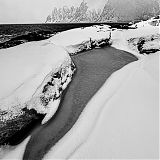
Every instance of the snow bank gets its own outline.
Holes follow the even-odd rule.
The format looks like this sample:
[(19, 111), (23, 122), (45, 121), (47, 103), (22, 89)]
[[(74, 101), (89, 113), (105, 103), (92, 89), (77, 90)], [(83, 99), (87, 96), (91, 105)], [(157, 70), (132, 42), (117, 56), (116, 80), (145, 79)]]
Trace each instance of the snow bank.
[(11, 48), (5, 49), (0, 49), (0, 72), (1, 76), (0, 81), (0, 115), (1, 113), (0, 121), (4, 122), (5, 121), (16, 117), (22, 113), (21, 109), (26, 107), (29, 109), (35, 109), (39, 113), (46, 114), (46, 113), (50, 114), (51, 108), (55, 111), (59, 102), (53, 100), (58, 100), (62, 91), (64, 90), (66, 86), (71, 80), (74, 68), (71, 59), (66, 51), (62, 48), (54, 45), (45, 41), (40, 42), (36, 42), (28, 43)]
[(94, 26), (83, 28), (79, 28), (73, 29), (66, 31), (60, 33), (55, 35), (49, 39), (49, 43), (50, 42), (56, 45), (64, 47), (70, 54), (74, 54), (82, 51), (85, 50), (91, 49), (91, 48), (102, 45), (104, 43), (108, 43), (108, 41), (110, 38), (110, 31), (109, 26), (105, 25), (101, 26)]
[(140, 22), (144, 24), (142, 25), (136, 25), (140, 27), (138, 27), (134, 29), (122, 30), (117, 30), (113, 31), (111, 36), (112, 38), (112, 46), (118, 49), (124, 50), (129, 52), (139, 57), (142, 57), (142, 55), (138, 54), (142, 52), (140, 51), (143, 50), (144, 50), (144, 52), (142, 51), (143, 55), (144, 54), (146, 49), (146, 52), (150, 50), (155, 50), (155, 52), (159, 50), (160, 50), (160, 45), (159, 40), (160, 42), (160, 37), (159, 26), (155, 26), (148, 24), (148, 20), (147, 22)]
[[(74, 126), (50, 151), (43, 159), (56, 159), (95, 158), (116, 158), (121, 159), (136, 158), (158, 158), (158, 98), (159, 68), (159, 53), (147, 56), (136, 62), (131, 63), (112, 75), (87, 105)], [(23, 143), (3, 157), (3, 159), (22, 159), (25, 147), (29, 139), (26, 139)]]
[(50, 151), (45, 157), (44, 159), (74, 159), (109, 158), (117, 158), (121, 159), (136, 158), (158, 158), (158, 86), (159, 80), (157, 79), (159, 74), (158, 64), (159, 62), (159, 53), (143, 58), (126, 66), (112, 75), (86, 106), (79, 119), (73, 127)]
[(140, 28), (140, 27), (153, 26), (159, 26), (160, 20), (158, 15), (157, 17), (159, 18), (156, 18), (154, 17), (148, 20), (139, 22), (132, 25), (131, 27)]

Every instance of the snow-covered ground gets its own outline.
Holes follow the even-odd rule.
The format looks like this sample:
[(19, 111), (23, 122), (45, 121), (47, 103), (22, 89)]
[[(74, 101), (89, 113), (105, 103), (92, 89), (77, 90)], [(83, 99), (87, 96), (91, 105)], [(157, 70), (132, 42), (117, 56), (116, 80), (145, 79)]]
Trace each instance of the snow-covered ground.
[(70, 54), (74, 54), (80, 52), (84, 50), (88, 50), (92, 48), (93, 47), (97, 47), (104, 43), (108, 43), (108, 42), (111, 37), (110, 36), (111, 30), (108, 25), (96, 26), (97, 25), (89, 27), (73, 29), (59, 33), (49, 39), (50, 42), (56, 45), (64, 47)]
[(44, 159), (77, 159), (108, 158), (128, 159), (132, 158), (137, 159), (143, 158), (147, 159), (152, 158), (150, 159), (158, 158), (158, 119), (159, 115), (158, 110), (158, 103), (159, 95), (158, 97), (159, 75), (159, 53), (157, 53), (146, 57), (136, 62), (131, 63), (115, 73), (111, 76), (97, 93), (90, 101), (74, 126), (57, 144), (45, 157)]
[[(4, 49), (0, 50), (0, 72), (1, 76), (0, 81), (0, 115), (1, 113), (0, 121), (4, 122), (4, 121), (13, 119), (22, 114), (21, 108), (35, 109), (38, 113), (47, 114), (46, 119), (50, 114), (52, 109), (52, 115), (53, 115), (58, 106), (60, 94), (59, 89), (60, 87), (62, 92), (70, 81), (73, 73), (72, 66), (72, 62), (70, 57), (66, 51), (62, 48), (54, 45), (45, 41), (41, 42), (35, 42), (23, 44), (12, 48)], [(47, 121), (45, 118), (43, 122)]]
[[(158, 121), (159, 75), (159, 52), (148, 56), (140, 55), (137, 49), (131, 47), (129, 43), (128, 43), (130, 39), (150, 36), (159, 34), (159, 30), (158, 26), (152, 26), (147, 24), (147, 25), (135, 29), (123, 30), (118, 30), (112, 31), (111, 36), (112, 46), (122, 50), (125, 50), (141, 58), (139, 60), (128, 65), (113, 74), (105, 83), (97, 93), (90, 101), (71, 130), (56, 144), (44, 158), (45, 159), (56, 159), (95, 158), (117, 158), (121, 159), (138, 158), (158, 158)], [(18, 46), (11, 49), (4, 50), (0, 50), (0, 56), (4, 57), (3, 59), (0, 57), (0, 64), (8, 65), (7, 69), (0, 67), (0, 72), (3, 72), (3, 77), (6, 76), (7, 80), (2, 82), (7, 86), (8, 90), (4, 90), (7, 100), (3, 97), (3, 104), (16, 104), (12, 102), (20, 97), (22, 103), (31, 98), (30, 95), (39, 95), (42, 91), (42, 87), (46, 82), (50, 81), (51, 74), (56, 67), (56, 69), (64, 63), (64, 66), (70, 66), (71, 61), (66, 51), (72, 54), (79, 52), (85, 48), (90, 50), (92, 42), (97, 43), (102, 40), (110, 39), (110, 30), (108, 26), (93, 26), (95, 27), (80, 28), (67, 31), (58, 34), (47, 40), (40, 42), (34, 42)], [(21, 159), (28, 139), (23, 143), (4, 157), (4, 159)], [(13, 69), (15, 69), (15, 73), (21, 72), (22, 76), (24, 74), (19, 67), (15, 68), (14, 64), (23, 64), (25, 70), (27, 65), (28, 67), (31, 62), (31, 68), (27, 68), (24, 76), (16, 78), (14, 75)], [(25, 59), (21, 62), (21, 55), (25, 51), (28, 55), (24, 54)], [(59, 60), (54, 61), (55, 57), (58, 53)], [(34, 50), (36, 54), (31, 56), (30, 52)], [(16, 54), (17, 59), (12, 56), (12, 52)], [(33, 90), (28, 90), (28, 86), (32, 86)], [(37, 62), (34, 64), (35, 60), (41, 64), (37, 66)], [(14, 81), (18, 81), (16, 87), (14, 82)], [(5, 53), (10, 56), (5, 58)], [(40, 88), (35, 93), (36, 87)], [(36, 108), (38, 111), (37, 107), (31, 105), (31, 107)], [(45, 113), (46, 110), (42, 109), (41, 111)], [(36, 79), (37, 73), (38, 73), (39, 78)], [(57, 105), (58, 106), (59, 101), (56, 101)], [(11, 62), (6, 64), (6, 61)], [(4, 92), (0, 91), (1, 95)], [(43, 53), (45, 49), (45, 56)], [(38, 85), (34, 83), (39, 82)], [(42, 80), (46, 77), (44, 81)], [(13, 92), (17, 94), (12, 94)], [(25, 87), (26, 89), (24, 94)]]
[(90, 49), (95, 45), (94, 47), (98, 46), (109, 40), (110, 32), (109, 26), (104, 25), (102, 26), (96, 26), (84, 28), (75, 29), (60, 33), (47, 40), (42, 41), (38, 42), (33, 42), (27, 43), (14, 47), (0, 50), (0, 71), (1, 75), (0, 84), (0, 121), (2, 124), (14, 119), (24, 114), (23, 108), (31, 109), (35, 109), (39, 113), (46, 114), (44, 120), (43, 118), (42, 124), (46, 123), (55, 113), (59, 105), (60, 100), (60, 96), (62, 92), (66, 87), (70, 81), (75, 68), (67, 51), (72, 51), (74, 54), (82, 50), (86, 50)]
[(136, 28), (138, 28), (148, 26), (159, 26), (160, 22), (160, 15), (158, 16), (156, 17), (158, 18), (153, 17), (148, 20), (139, 22), (132, 25), (131, 27)]
[[(114, 158), (123, 159), (128, 159), (132, 158), (137, 159), (143, 158), (146, 159), (150, 159), (158, 158), (158, 138), (159, 134), (158, 127), (158, 119), (159, 115), (158, 106), (159, 92), (158, 88), (159, 84), (159, 53), (157, 53), (142, 58), (142, 59), (132, 63), (126, 66), (112, 75), (87, 105), (74, 126), (50, 151), (43, 159), (88, 159), (97, 158), (95, 159), (103, 158), (116, 159)], [(23, 143), (4, 157), (4, 159), (21, 159), (28, 139), (26, 139)]]

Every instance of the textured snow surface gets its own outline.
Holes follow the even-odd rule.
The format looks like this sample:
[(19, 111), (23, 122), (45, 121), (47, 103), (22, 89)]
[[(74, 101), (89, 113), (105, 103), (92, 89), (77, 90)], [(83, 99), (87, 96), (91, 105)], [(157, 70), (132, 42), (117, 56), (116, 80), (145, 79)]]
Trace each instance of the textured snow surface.
[(90, 101), (80, 116), (80, 117), (74, 126), (52, 149), (45, 157), (44, 159), (78, 159), (109, 158), (127, 159), (131, 158), (138, 159), (143, 158), (147, 159), (152, 158), (150, 159), (158, 158), (158, 106), (159, 106), (158, 102), (159, 94), (158, 96), (159, 70), (159, 53), (155, 53), (155, 54), (144, 57), (141, 59), (126, 66), (112, 75), (97, 93)]
[(62, 32), (58, 34), (57, 34), (49, 39), (50, 42), (56, 45), (58, 45), (64, 47), (69, 53), (73, 54), (77, 52), (79, 52), (83, 49), (85, 45), (87, 51), (87, 48), (90, 49), (91, 45), (90, 43), (93, 42), (97, 43), (96, 45), (98, 46), (98, 42), (102, 40), (106, 40), (110, 38), (110, 32), (111, 30), (108, 25), (104, 25), (100, 26), (96, 26), (81, 28), (72, 29), (67, 31)]

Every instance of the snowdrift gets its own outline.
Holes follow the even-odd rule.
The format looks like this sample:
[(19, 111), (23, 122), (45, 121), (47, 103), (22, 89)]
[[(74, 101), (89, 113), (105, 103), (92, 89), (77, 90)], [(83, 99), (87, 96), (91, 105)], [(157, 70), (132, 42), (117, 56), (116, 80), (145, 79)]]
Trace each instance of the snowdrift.
[[(80, 159), (102, 158), (109, 159), (113, 158), (124, 159), (132, 158), (137, 159), (143, 158), (147, 159), (152, 158), (150, 159), (158, 158), (158, 105), (158, 101), (159, 65), (159, 52), (145, 57), (124, 67), (120, 70), (114, 73), (105, 83), (102, 87), (90, 101), (87, 105), (74, 126), (50, 151), (43, 159)], [(27, 139), (15, 149), (14, 149), (2, 159), (22, 159), (26, 144), (29, 140)]]
[(109, 43), (110, 38), (111, 34), (110, 35), (111, 30), (108, 25), (103, 25), (101, 26), (94, 26), (90, 27), (80, 28), (73, 29), (59, 33), (49, 39), (49, 43), (50, 42), (56, 45), (64, 47), (70, 54), (75, 54), (82, 51), (92, 49), (92, 48), (101, 46)]
[(24, 108), (31, 109), (35, 109), (38, 113), (45, 114), (51, 114), (51, 110), (53, 115), (58, 105), (59, 99), (62, 92), (70, 81), (75, 68), (68, 54), (65, 50), (60, 47), (50, 44), (46, 40), (41, 42), (36, 42), (28, 43), (17, 46), (13, 48), (4, 49), (0, 50), (0, 72), (1, 76), (0, 83), (0, 122), (4, 122), (8, 120), (11, 120), (24, 113), (22, 110)]
[(97, 93), (90, 101), (80, 116), (80, 117), (74, 126), (53, 148), (45, 157), (44, 159), (75, 159), (110, 158), (126, 159), (131, 158), (137, 159), (141, 158), (150, 159), (158, 158), (158, 105), (158, 95), (159, 71), (158, 67), (159, 63), (159, 52), (152, 55), (144, 57), (140, 60), (132, 63), (126, 66), (112, 75)]

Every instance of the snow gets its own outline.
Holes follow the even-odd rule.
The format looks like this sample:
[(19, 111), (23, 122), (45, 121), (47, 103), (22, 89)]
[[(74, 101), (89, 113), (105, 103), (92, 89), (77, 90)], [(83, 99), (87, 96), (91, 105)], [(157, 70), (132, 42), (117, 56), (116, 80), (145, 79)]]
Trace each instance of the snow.
[[(28, 43), (12, 48), (0, 50), (0, 71), (2, 79), (0, 79), (0, 101), (0, 109), (4, 110), (8, 110), (15, 106), (22, 104), (23, 107), (26, 101), (29, 109), (35, 108), (39, 113), (47, 113), (41, 124), (45, 123), (50, 119), (57, 109), (60, 101), (60, 97), (56, 100), (49, 102), (47, 108), (37, 104), (37, 99), (41, 93), (44, 86), (51, 78), (53, 73), (57, 72), (61, 68), (65, 68), (64, 73), (67, 69), (67, 74), (62, 74), (61, 80), (55, 77), (55, 86), (54, 90), (59, 97), (59, 85), (64, 90), (71, 79), (73, 72), (71, 69), (71, 60), (67, 52), (74, 54), (84, 49), (84, 45), (89, 50), (93, 41), (98, 45), (98, 41), (110, 39), (110, 32), (113, 47), (130, 52), (141, 59), (128, 65), (113, 74), (105, 83), (89, 102), (73, 127), (49, 152), (43, 159), (75, 159), (80, 158), (84, 159), (97, 158), (153, 158), (158, 158), (158, 92), (159, 74), (159, 56), (160, 52), (147, 56), (142, 55), (128, 43), (130, 39), (145, 37), (159, 34), (159, 26), (152, 26), (147, 24), (135, 29), (110, 31), (109, 27), (105, 25), (74, 29), (57, 34), (45, 41)], [(14, 150), (7, 154), (7, 158), (21, 159), (28, 139)], [(147, 46), (158, 47), (156, 43), (149, 41)], [(60, 83), (67, 81), (62, 85)], [(52, 91), (52, 88), (47, 89)]]
[[(44, 158), (45, 159), (77, 159), (104, 158), (115, 159), (113, 158), (124, 159), (133, 158), (137, 159), (141, 158), (150, 159), (158, 158), (158, 101), (159, 65), (159, 52), (145, 57), (124, 67), (120, 70), (114, 73), (105, 83), (102, 87), (90, 101), (71, 130), (56, 144)], [(28, 138), (16, 148), (3, 157), (3, 159), (21, 159), (26, 145), (29, 139)]]
[[(0, 74), (1, 72), (0, 86), (1, 90), (0, 91), (0, 99), (5, 99), (3, 98), (7, 97), (20, 86), (21, 90), (22, 91), (26, 91), (23, 93), (24, 92), (20, 92), (22, 93), (27, 95), (21, 98), (25, 98), (34, 93), (36, 88), (41, 84), (44, 78), (48, 73), (52, 71), (52, 68), (56, 67), (61, 65), (57, 63), (62, 63), (67, 56), (67, 54), (61, 49), (50, 44), (48, 44), (45, 46), (40, 45), (36, 45), (36, 43), (28, 43), (26, 44), (15, 47), (7, 49), (4, 49), (0, 50)], [(26, 87), (28, 86), (30, 81), (34, 80), (32, 83), (34, 88)], [(59, 54), (60, 55), (55, 58), (56, 54), (54, 54), (54, 50), (58, 50)], [(28, 89), (27, 93), (26, 89)], [(27, 82), (24, 84), (22, 83)], [(26, 101), (27, 99), (23, 100)], [(36, 82), (35, 84), (34, 81)]]
[(87, 27), (83, 28), (79, 28), (73, 29), (59, 33), (49, 39), (49, 43), (50, 42), (56, 45), (64, 47), (70, 54), (73, 54), (82, 51), (85, 47), (88, 49), (90, 49), (91, 45), (91, 42), (93, 42), (97, 43), (96, 45), (98, 46), (98, 42), (102, 40), (105, 40), (110, 38), (110, 31), (111, 31), (108, 25), (98, 26), (94, 25), (96, 26)]
[[(147, 41), (146, 42), (144, 46), (144, 49), (160, 49), (160, 42), (159, 44), (160, 38), (159, 26), (153, 26), (148, 24), (148, 22), (143, 22), (143, 25), (140, 27), (134, 29), (122, 30), (116, 30), (112, 31), (111, 38), (112, 36), (112, 46), (118, 49), (127, 51), (135, 55), (140, 58), (144, 56), (142, 55), (140, 55), (138, 50), (137, 47), (137, 43), (140, 39), (141, 38), (145, 38), (143, 39)], [(157, 38), (154, 41), (154, 42), (149, 39), (148, 41), (148, 37), (150, 37), (151, 39), (152, 36)]]
[[(53, 75), (60, 70), (65, 71), (69, 76), (69, 78), (64, 74), (61, 75), (65, 80), (70, 79), (66, 82), (69, 83), (70, 82), (72, 73), (71, 72), (71, 59), (67, 52), (61, 47), (56, 46), (52, 44), (47, 41), (43, 41), (39, 42), (33, 42), (20, 45), (12, 48), (4, 49), (0, 49), (0, 72), (1, 76), (0, 83), (0, 110), (9, 112), (6, 116), (1, 117), (1, 121), (14, 118), (17, 114), (21, 114), (21, 109), (27, 106), (28, 110), (33, 108), (39, 113), (45, 114), (47, 113), (49, 114), (54, 113), (58, 106), (54, 105), (59, 103), (53, 102), (52, 103), (54, 107), (52, 112), (48, 112), (49, 107), (52, 107), (52, 105), (45, 106), (40, 103), (40, 96), (46, 99), (50, 96), (56, 93), (57, 96), (59, 96), (58, 90), (61, 86), (61, 82), (58, 78), (51, 81)], [(50, 81), (55, 84), (52, 88), (52, 92), (46, 91), (43, 96), (42, 93), (43, 87)], [(48, 91), (50, 89), (48, 85), (47, 87)]]
[(126, 159), (131, 158), (137, 159), (141, 158), (150, 159), (158, 158), (158, 106), (159, 94), (158, 96), (159, 70), (159, 53), (155, 53), (155, 54), (147, 56), (122, 68), (122, 69), (114, 73), (90, 101), (71, 130), (55, 145), (45, 157), (44, 159), (75, 159), (110, 158)]

